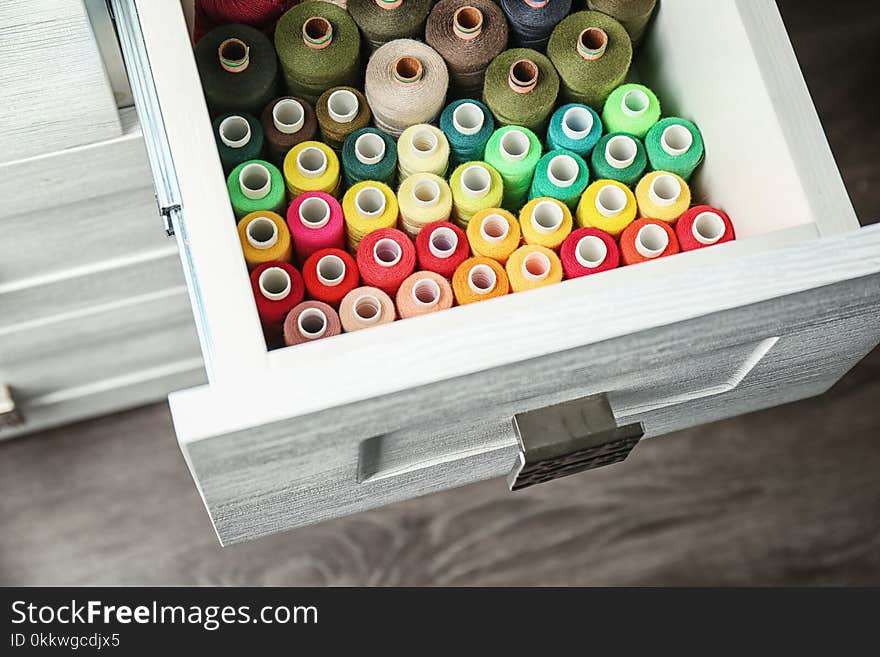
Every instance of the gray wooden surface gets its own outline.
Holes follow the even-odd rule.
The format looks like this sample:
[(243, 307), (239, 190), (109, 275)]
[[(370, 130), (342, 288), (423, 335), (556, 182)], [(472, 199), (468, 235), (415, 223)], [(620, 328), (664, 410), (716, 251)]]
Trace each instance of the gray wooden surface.
[[(880, 350), (876, 350), (823, 397), (687, 430), (638, 446), (628, 462), (512, 495), (499, 480), (481, 483), (230, 548), (219, 548), (175, 441), (166, 408), (158, 405), (0, 445), (0, 584), (487, 584), (880, 584)], [(864, 89), (873, 90), (871, 65), (879, 53), (880, 11), (860, 2), (848, 2), (845, 11), (816, 13), (828, 5), (817, 0), (779, 2), (858, 213), (865, 224), (880, 218), (880, 168), (875, 161), (880, 139), (872, 102), (865, 102)], [(840, 47), (828, 51), (829, 39)]]

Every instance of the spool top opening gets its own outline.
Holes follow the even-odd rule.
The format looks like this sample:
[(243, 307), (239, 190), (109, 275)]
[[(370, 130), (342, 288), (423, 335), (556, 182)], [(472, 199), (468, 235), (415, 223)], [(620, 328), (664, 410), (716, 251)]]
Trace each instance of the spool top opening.
[(402, 5), (403, 0), (375, 0), (376, 4), (382, 9), (389, 10), (394, 9)]
[(468, 283), (471, 290), (476, 294), (488, 294), (494, 289), (497, 282), (497, 277), (495, 272), (490, 266), (483, 264), (476, 264), (468, 271)]
[(234, 148), (240, 148), (248, 144), (251, 138), (251, 131), (249, 123), (243, 116), (228, 116), (220, 123), (218, 131), (221, 140), (227, 147)]
[(430, 278), (422, 278), (415, 283), (412, 289), (412, 300), (418, 305), (424, 307), (433, 307), (439, 302), (441, 294), (441, 289), (437, 282)]
[(482, 129), (485, 119), (482, 109), (474, 103), (461, 103), (453, 112), (452, 120), (454, 128), (460, 133), (466, 135), (471, 135), (476, 134)]
[(239, 174), (239, 184), (240, 190), (245, 197), (254, 200), (262, 199), (270, 192), (271, 186), (271, 176), (269, 171), (264, 165), (257, 163), (251, 163), (242, 168)]
[(281, 300), (287, 297), (291, 290), (291, 280), (289, 274), (283, 269), (279, 267), (269, 267), (261, 273), (258, 280), (258, 284), (261, 294), (267, 299), (275, 301)]
[(331, 93), (329, 97), (327, 106), (329, 114), (332, 120), (338, 123), (350, 123), (358, 114), (360, 107), (359, 99), (352, 91), (345, 89), (340, 89)]
[(585, 107), (573, 107), (568, 109), (564, 112), (561, 125), (563, 132), (569, 139), (576, 140), (580, 140), (588, 137), (592, 130), (594, 122), (593, 114)]
[(480, 226), (480, 233), (482, 238), (488, 242), (499, 242), (504, 240), (509, 233), (509, 225), (507, 219), (502, 215), (493, 213), (483, 217)]
[(717, 243), (725, 234), (727, 229), (724, 220), (719, 214), (710, 211), (706, 211), (699, 214), (695, 219), (692, 228), (692, 233), (695, 239), (702, 244), (709, 245)]
[(589, 268), (595, 268), (601, 265), (605, 260), (607, 256), (607, 247), (604, 241), (598, 237), (591, 234), (580, 239), (576, 245), (575, 256), (578, 262), (583, 266)]
[(427, 128), (419, 128), (413, 132), (411, 140), (411, 148), (414, 154), (420, 157), (427, 157), (435, 153), (439, 145), (439, 140), (436, 134), (431, 130)]
[(649, 224), (642, 227), (637, 233), (635, 245), (637, 250), (643, 257), (650, 258), (654, 258), (659, 256), (665, 251), (669, 244), (669, 236), (663, 228), (655, 224)]
[(269, 249), (277, 243), (278, 239), (278, 230), (275, 222), (269, 218), (264, 216), (253, 218), (246, 227), (246, 236), (249, 243), (252, 247), (262, 250)]
[(469, 195), (475, 197), (480, 197), (484, 196), (489, 192), (491, 185), (491, 174), (484, 166), (478, 165), (473, 165), (468, 167), (462, 172), (461, 179), (462, 189)]
[(377, 217), (383, 214), (386, 208), (386, 200), (383, 191), (377, 187), (371, 186), (365, 186), (358, 191), (355, 196), (354, 203), (357, 210), (362, 216), (369, 217)]
[(607, 33), (602, 29), (598, 27), (590, 27), (583, 30), (579, 35), (576, 48), (579, 54), (586, 60), (595, 60), (601, 58), (604, 54), (607, 48), (609, 39)]
[(416, 56), (402, 56), (396, 60), (393, 71), (395, 80), (403, 84), (411, 84), (420, 80), (423, 75), (423, 67), (421, 62)]
[(304, 22), (302, 30), (304, 43), (309, 47), (313, 49), (323, 49), (327, 47), (331, 44), (333, 36), (333, 28), (331, 23), (325, 18), (318, 16), (314, 16), (309, 18)]
[(539, 68), (534, 61), (527, 59), (522, 59), (514, 62), (511, 66), (509, 70), (508, 82), (511, 89), (517, 93), (527, 93), (532, 91), (537, 85), (539, 76)]
[(677, 201), (681, 194), (682, 188), (678, 179), (668, 174), (662, 174), (655, 177), (651, 182), (649, 190), (649, 196), (654, 203), (661, 206), (667, 206), (671, 205)]
[(429, 241), (429, 249), (434, 256), (438, 258), (447, 258), (453, 255), (458, 246), (458, 235), (449, 227), (442, 226), (437, 228), (431, 233)]
[(377, 241), (373, 249), (374, 261), (378, 264), (384, 267), (391, 267), (396, 265), (402, 259), (402, 248), (395, 240), (388, 238), (384, 238)]
[(326, 331), (328, 322), (325, 312), (318, 308), (307, 308), (301, 312), (297, 319), (298, 327), (301, 335), (309, 339), (316, 339), (322, 337)]
[(384, 158), (386, 150), (386, 145), (384, 139), (376, 133), (369, 132), (361, 135), (355, 140), (355, 154), (357, 158), (362, 164), (369, 165), (373, 165), (377, 164)]
[(623, 112), (631, 116), (636, 116), (642, 114), (648, 110), (650, 104), (650, 100), (647, 94), (642, 89), (630, 89), (624, 95), (621, 101), (621, 107)]
[(305, 118), (305, 112), (303, 107), (299, 101), (292, 99), (282, 99), (275, 104), (272, 111), (273, 122), (276, 128), (281, 132), (287, 134), (293, 134), (299, 131), (303, 127)]
[(559, 229), (563, 222), (564, 218), (563, 210), (559, 204), (550, 200), (545, 200), (537, 203), (532, 212), (531, 222), (534, 228), (539, 232), (547, 234), (551, 233)]
[(456, 10), (453, 16), (453, 33), (460, 39), (467, 41), (473, 40), (479, 36), (482, 30), (483, 22), (483, 15), (481, 11), (475, 7), (467, 5)]
[(382, 308), (379, 300), (375, 295), (366, 294), (358, 297), (353, 304), (353, 313), (362, 323), (373, 323), (379, 320)]
[(609, 140), (606, 145), (605, 153), (605, 157), (608, 164), (617, 169), (624, 169), (632, 165), (638, 153), (638, 146), (634, 139), (625, 135), (617, 135)]
[(323, 227), (329, 222), (331, 211), (329, 203), (323, 198), (313, 196), (306, 199), (300, 204), (298, 212), (301, 223), (307, 227), (313, 229), (317, 229)]
[(529, 138), (523, 131), (514, 129), (506, 132), (500, 139), (499, 145), (502, 156), (510, 160), (522, 160), (528, 155), (530, 148), (530, 143)]
[(576, 181), (580, 172), (578, 163), (574, 158), (566, 154), (562, 154), (553, 157), (548, 164), (547, 173), (548, 178), (553, 185), (563, 188), (570, 186)]
[(615, 185), (607, 184), (598, 191), (596, 198), (596, 208), (603, 216), (612, 217), (620, 214), (626, 207), (628, 201), (627, 196), (623, 189)]
[(313, 178), (321, 176), (326, 170), (328, 163), (327, 156), (320, 148), (313, 146), (309, 146), (298, 152), (296, 161), (298, 170), (302, 175), (309, 178)]
[(412, 197), (414, 202), (419, 205), (425, 207), (434, 205), (440, 200), (441, 190), (439, 185), (435, 180), (429, 179), (423, 179), (416, 182), (412, 189)]
[(346, 273), (346, 267), (345, 263), (339, 256), (332, 255), (326, 255), (319, 259), (316, 268), (317, 277), (323, 286), (333, 287), (342, 283)]
[(249, 62), (249, 47), (243, 40), (236, 38), (230, 38), (223, 41), (218, 48), (218, 55), (221, 66), (224, 70), (233, 73), (239, 73), (247, 69)]
[(685, 126), (678, 124), (674, 124), (665, 128), (661, 136), (661, 146), (666, 153), (672, 156), (679, 156), (688, 152), (693, 144), (693, 136), (690, 130)]
[(527, 280), (538, 281), (545, 279), (550, 274), (551, 264), (550, 259), (543, 253), (537, 251), (528, 254), (524, 259), (522, 265), (522, 274)]

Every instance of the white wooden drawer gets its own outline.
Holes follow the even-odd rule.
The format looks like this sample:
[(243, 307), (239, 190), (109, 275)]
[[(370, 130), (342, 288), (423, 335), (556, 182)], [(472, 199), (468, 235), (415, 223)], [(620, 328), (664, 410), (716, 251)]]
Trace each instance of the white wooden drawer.
[(268, 351), (263, 340), (179, 0), (112, 0), (144, 131), (152, 146), (157, 188), (181, 248), (210, 384), (172, 394), (170, 403), (180, 444), (222, 542), (232, 543), (485, 478), (502, 476), (513, 467), (519, 448), (511, 419), (515, 414), (605, 392), (619, 424), (642, 421), (649, 436), (817, 394), (829, 387), (880, 340), (880, 226), (860, 228), (832, 157), (775, 5), (767, 0), (665, 0), (638, 61), (638, 76), (657, 91), (668, 111), (694, 117), (707, 140), (707, 158), (695, 181), (696, 194), (728, 210), (737, 226), (736, 242), (293, 348)]

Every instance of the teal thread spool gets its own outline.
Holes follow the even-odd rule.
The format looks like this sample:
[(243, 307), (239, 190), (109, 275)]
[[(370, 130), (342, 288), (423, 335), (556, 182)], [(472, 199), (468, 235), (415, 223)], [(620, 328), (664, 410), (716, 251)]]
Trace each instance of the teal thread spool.
[(607, 132), (621, 132), (633, 135), (643, 140), (650, 129), (660, 120), (661, 112), (660, 102), (654, 92), (647, 87), (637, 84), (626, 84), (615, 89), (608, 98), (603, 108), (602, 119)]
[(237, 221), (252, 212), (261, 211), (270, 211), (280, 214), (285, 213), (286, 191), (283, 177), (280, 170), (270, 163), (263, 160), (252, 160), (240, 164), (233, 169), (227, 179), (227, 189), (234, 212)]
[(542, 133), (554, 108), (559, 91), (559, 77), (550, 60), (544, 55), (532, 49), (518, 48), (505, 51), (492, 60), (486, 71), (483, 93), (483, 99), (500, 126), (517, 125)]
[(691, 122), (677, 117), (669, 117), (658, 122), (649, 132), (646, 138), (646, 148), (651, 167), (655, 170), (669, 171), (678, 175), (687, 181), (702, 161), (704, 156), (704, 142), (698, 127)]
[(462, 163), (482, 159), (485, 151), (485, 147), (495, 128), (493, 117), (487, 107), (479, 101), (468, 99), (462, 99), (450, 103), (443, 111), (440, 116), (439, 127), (446, 135), (449, 142), (451, 154), (451, 165), (454, 167)]
[(394, 186), (397, 163), (397, 147), (393, 138), (386, 133), (376, 128), (368, 127), (354, 132), (347, 137), (343, 145), (342, 154), (343, 177), (346, 187), (350, 187), (359, 182), (371, 180), (382, 182), (392, 187)]
[(562, 106), (555, 111), (551, 117), (546, 137), (547, 147), (552, 150), (562, 149), (573, 152), (587, 159), (601, 137), (604, 129), (600, 118), (596, 111), (585, 105), (577, 103), (571, 103)]
[(592, 153), (590, 161), (593, 173), (596, 179), (614, 180), (630, 187), (636, 185), (643, 175), (647, 167), (648, 161), (645, 146), (636, 138), (631, 135), (623, 133), (611, 133), (603, 137), (597, 144)]
[(248, 160), (262, 158), (264, 143), (264, 133), (261, 125), (255, 116), (247, 113), (233, 113), (219, 116), (212, 122), (219, 156), (226, 175), (239, 164)]
[(520, 126), (506, 126), (495, 131), (486, 146), (485, 159), (502, 177), (504, 187), (503, 208), (515, 213), (525, 204), (534, 172), (541, 157), (542, 147), (535, 133), (528, 129)]
[(538, 163), (534, 175), (529, 194), (529, 200), (540, 197), (550, 197), (563, 202), (573, 211), (576, 207), (581, 195), (589, 183), (589, 170), (584, 159), (574, 152), (562, 150), (554, 150), (545, 154)]

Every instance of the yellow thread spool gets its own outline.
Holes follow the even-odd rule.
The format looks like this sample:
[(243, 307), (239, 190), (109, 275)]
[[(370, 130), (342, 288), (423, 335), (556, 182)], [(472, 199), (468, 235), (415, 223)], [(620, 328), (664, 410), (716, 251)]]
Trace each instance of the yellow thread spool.
[(452, 195), (451, 190), (447, 182), (439, 176), (431, 173), (418, 173), (409, 177), (401, 184), (397, 195), (402, 229), (413, 239), (420, 232), (423, 227), (431, 223), (448, 220), (452, 210)]
[(396, 196), (386, 184), (376, 181), (363, 181), (351, 187), (343, 197), (342, 206), (346, 229), (347, 243), (349, 249), (352, 253), (356, 252), (361, 240), (369, 233), (379, 229), (396, 227), (399, 213), (399, 208)]
[(439, 128), (426, 124), (418, 124), (408, 127), (400, 136), (397, 147), (398, 153), (398, 171), (401, 182), (413, 174), (426, 172), (441, 176), (445, 175), (448, 167), (450, 148), (447, 137)]
[(630, 223), (636, 219), (637, 205), (635, 197), (630, 189), (621, 183), (611, 180), (598, 180), (591, 184), (582, 195), (576, 210), (576, 217), (579, 227), (590, 227), (599, 229), (607, 233), (616, 239)]
[(452, 281), (453, 292), (459, 305), (473, 303), (503, 296), (509, 293), (509, 284), (505, 270), (500, 263), (490, 258), (478, 256), (464, 261), (455, 271)]
[(309, 191), (325, 192), (338, 198), (340, 181), (340, 166), (338, 156), (328, 145), (315, 141), (305, 141), (293, 147), (284, 158), (283, 167), (283, 173), (287, 188), (292, 198)]
[(265, 211), (257, 211), (244, 216), (238, 225), (238, 232), (244, 256), (248, 269), (252, 270), (264, 263), (277, 261), (290, 262), (292, 250), (291, 238), (287, 224), (281, 216), (273, 212)]
[(488, 208), (479, 211), (473, 216), (467, 227), (467, 236), (473, 255), (489, 257), (504, 265), (510, 256), (517, 248), (521, 241), (521, 231), (519, 222), (513, 214), (501, 208)]
[(563, 277), (563, 270), (561, 261), (555, 252), (545, 247), (537, 245), (524, 245), (513, 252), (507, 262), (506, 270), (512, 292), (519, 292), (537, 288), (556, 283), (561, 282)]
[(520, 212), (519, 218), (524, 243), (529, 244), (539, 245), (554, 250), (559, 250), (566, 237), (572, 232), (573, 220), (570, 211), (566, 205), (559, 200), (547, 197), (540, 197), (534, 199), (525, 205)]
[(665, 171), (655, 171), (643, 177), (636, 187), (635, 196), (640, 216), (644, 218), (652, 218), (669, 223), (673, 223), (689, 209), (691, 201), (691, 191), (686, 181), (676, 174)]

